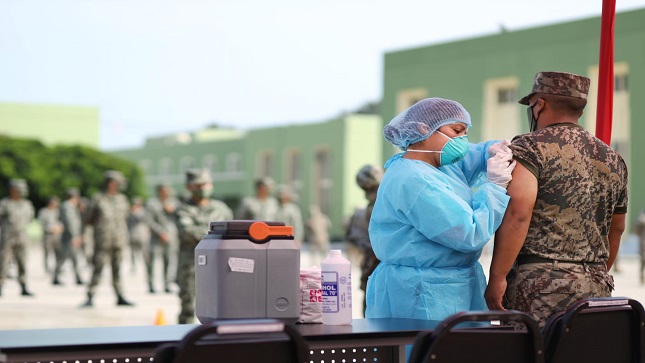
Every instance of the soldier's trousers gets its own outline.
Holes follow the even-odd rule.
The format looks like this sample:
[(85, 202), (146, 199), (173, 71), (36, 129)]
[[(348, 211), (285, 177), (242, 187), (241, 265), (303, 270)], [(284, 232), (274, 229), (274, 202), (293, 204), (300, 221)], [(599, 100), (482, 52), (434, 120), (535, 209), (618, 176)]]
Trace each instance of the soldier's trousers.
[(111, 266), (112, 278), (112, 285), (117, 296), (122, 296), (122, 289), (120, 277), (120, 270), (122, 262), (122, 247), (109, 245), (97, 244), (94, 250), (94, 254), (92, 259), (93, 269), (92, 275), (88, 289), (88, 294), (93, 295), (100, 280), (102, 271), (108, 259)]
[(12, 256), (14, 257), (18, 270), (18, 282), (22, 285), (26, 284), (26, 264), (27, 252), (26, 243), (9, 240), (0, 243), (0, 287), (2, 286), (7, 275)]
[(63, 265), (68, 259), (71, 260), (72, 265), (74, 274), (77, 279), (80, 278), (78, 263), (78, 248), (72, 245), (72, 241), (67, 239), (63, 239), (56, 250), (56, 266), (54, 272), (54, 279), (57, 279), (60, 273), (61, 269)]
[(44, 233), (42, 241), (43, 245), (44, 257), (44, 264), (46, 271), (50, 271), (49, 266), (50, 255), (52, 256), (56, 256), (56, 252), (59, 248), (61, 240), (61, 235), (59, 234), (48, 233)]
[(504, 304), (507, 309), (513, 309), (528, 312), (538, 323), (542, 328), (546, 321), (552, 314), (564, 310), (581, 299), (593, 297), (610, 297), (614, 286), (612, 276), (608, 274), (605, 266), (556, 262), (548, 263), (531, 263), (514, 266), (507, 277), (507, 287)]
[(169, 273), (171, 246), (169, 243), (164, 243), (160, 241), (151, 240), (148, 247), (147, 256), (147, 268), (148, 280), (149, 284), (153, 284), (154, 280), (154, 263), (156, 256), (157, 251), (160, 251), (163, 267), (163, 275), (164, 287), (168, 287), (170, 280)]
[(194, 248), (185, 248), (181, 247), (179, 254), (178, 265), (177, 272), (178, 270), (177, 282), (180, 289), (179, 294), (181, 305), (181, 310), (178, 319), (178, 324), (194, 323), (195, 309), (195, 275)]

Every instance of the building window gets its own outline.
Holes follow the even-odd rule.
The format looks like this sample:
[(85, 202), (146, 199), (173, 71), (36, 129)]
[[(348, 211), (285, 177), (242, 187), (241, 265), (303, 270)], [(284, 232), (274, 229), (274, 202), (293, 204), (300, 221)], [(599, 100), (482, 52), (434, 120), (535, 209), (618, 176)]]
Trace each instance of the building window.
[(502, 87), (498, 89), (497, 94), (497, 103), (500, 104), (510, 104), (508, 103), (515, 104), (517, 101), (517, 88), (513, 87)]
[(628, 79), (627, 74), (616, 74), (614, 78), (614, 91), (617, 92), (627, 92), (628, 90)]
[(321, 149), (316, 152), (314, 163), (314, 201), (325, 215), (330, 216), (331, 208), (331, 190), (332, 186), (331, 171), (331, 159), (329, 150)]
[(184, 172), (189, 169), (195, 167), (195, 163), (193, 157), (189, 156), (185, 156), (180, 159), (180, 172)]
[(218, 167), (217, 162), (217, 158), (216, 156), (211, 154), (207, 154), (202, 157), (202, 167), (212, 172), (216, 172)]
[(226, 168), (227, 172), (236, 173), (236, 172), (240, 172), (242, 168), (241, 163), (241, 158), (240, 154), (236, 153), (232, 153), (227, 155), (226, 160)]
[(410, 89), (402, 90), (397, 93), (396, 105), (397, 109), (397, 114), (405, 110), (417, 102), (423, 99), (427, 98), (427, 90), (424, 88), (416, 88)]
[(159, 162), (159, 171), (158, 175), (163, 176), (167, 176), (171, 175), (173, 166), (173, 162), (172, 159), (165, 157), (167, 158), (162, 158)]
[(257, 167), (258, 171), (257, 175), (260, 177), (273, 177), (274, 160), (273, 153), (268, 151), (260, 153), (258, 157), (258, 162)]
[(287, 152), (285, 166), (286, 164), (286, 176), (285, 180), (290, 186), (296, 190), (300, 190), (302, 186), (301, 167), (301, 155), (300, 151), (296, 150), (291, 150)]
[(482, 140), (503, 139), (511, 139), (515, 136), (521, 133), (520, 120), (520, 105), (517, 103), (518, 99), (519, 79), (516, 77), (505, 77), (501, 78), (495, 78), (486, 80), (484, 84), (483, 114), (482, 123)]

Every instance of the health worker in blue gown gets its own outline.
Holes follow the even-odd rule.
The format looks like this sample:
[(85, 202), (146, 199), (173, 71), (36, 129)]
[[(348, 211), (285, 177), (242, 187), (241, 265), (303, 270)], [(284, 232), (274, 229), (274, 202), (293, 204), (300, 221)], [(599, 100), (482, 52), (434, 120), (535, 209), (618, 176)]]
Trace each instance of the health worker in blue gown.
[(394, 118), (384, 129), (385, 140), (405, 151), (390, 158), (385, 165), (386, 170), (378, 191), (376, 201), (369, 225), (369, 234), (375, 254), (381, 262), (368, 280), (366, 318), (390, 317), (440, 320), (460, 311), (487, 309), (484, 295), (486, 280), (479, 259), (483, 249), (501, 223), (509, 200), (506, 191), (514, 166), (508, 141), (497, 141), (474, 144), (468, 142), (467, 131), (471, 124), (470, 115), (459, 102), (438, 98), (428, 98), (418, 102)]

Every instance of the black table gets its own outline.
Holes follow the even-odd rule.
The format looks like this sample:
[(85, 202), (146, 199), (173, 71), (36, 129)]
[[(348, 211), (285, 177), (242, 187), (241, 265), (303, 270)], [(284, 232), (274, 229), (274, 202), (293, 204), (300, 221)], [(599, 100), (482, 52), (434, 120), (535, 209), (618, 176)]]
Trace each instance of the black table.
[[(150, 362), (156, 347), (163, 343), (178, 341), (198, 325), (168, 325), (166, 326), (144, 326), (56, 329), (28, 330), (10, 330), (0, 331), (0, 363), (9, 362), (100, 363), (135, 363)], [(297, 324), (296, 328), (302, 334), (310, 349), (310, 360), (317, 363), (324, 362), (350, 363), (403, 362), (405, 354), (404, 345), (412, 343), (419, 331), (432, 330), (439, 322), (410, 319), (393, 319), (354, 319), (352, 325), (334, 326), (319, 324)]]

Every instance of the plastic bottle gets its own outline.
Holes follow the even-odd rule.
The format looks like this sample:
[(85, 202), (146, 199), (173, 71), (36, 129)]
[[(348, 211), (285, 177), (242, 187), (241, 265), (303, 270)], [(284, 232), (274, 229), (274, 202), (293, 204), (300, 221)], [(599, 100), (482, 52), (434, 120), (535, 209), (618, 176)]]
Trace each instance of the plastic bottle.
[(323, 324), (334, 325), (351, 325), (352, 321), (352, 305), (351, 282), (351, 266), (349, 261), (343, 257), (340, 250), (331, 250), (329, 257), (322, 261), (321, 265), (322, 285), (322, 320)]

